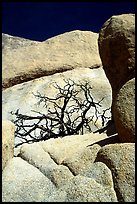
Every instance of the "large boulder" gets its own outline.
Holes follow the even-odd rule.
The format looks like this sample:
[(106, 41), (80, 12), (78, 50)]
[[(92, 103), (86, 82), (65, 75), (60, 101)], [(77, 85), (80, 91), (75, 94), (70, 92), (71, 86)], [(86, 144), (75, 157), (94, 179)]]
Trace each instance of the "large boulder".
[(76, 31), (67, 32), (63, 34), (54, 37), (42, 42), (37, 42), (23, 39), (10, 36), (3, 34), (3, 39), (2, 37), (3, 42), (2, 63), (2, 84), (3, 88), (11, 87), (11, 86), (43, 76), (50, 75), (54, 73), (62, 72), (67, 70), (71, 70), (75, 68), (84, 68), (82, 67), (88, 68), (97, 67), (101, 65), (101, 61), (98, 50), (98, 44), (97, 40), (98, 38), (98, 34), (93, 32), (88, 31), (84, 31), (74, 30)]
[(41, 202), (47, 197), (51, 196), (53, 191), (56, 189), (55, 185), (36, 168), (28, 163), (22, 159), (17, 157), (18, 158), (14, 158), (10, 160), (9, 164), (5, 168), (2, 175), (2, 202)]
[(99, 46), (99, 51), (103, 66), (104, 69), (107, 77), (112, 87), (112, 91), (113, 97), (114, 98), (121, 87), (129, 80), (135, 77), (135, 15), (133, 14), (121, 14), (123, 15), (119, 15), (113, 16), (105, 22), (100, 31), (99, 36), (98, 42)]
[[(72, 173), (67, 166), (62, 165), (58, 165), (58, 164), (54, 158), (50, 153), (50, 152), (44, 150), (42, 146), (38, 143), (35, 143), (31, 144), (24, 144), (21, 146), (19, 156), (35, 167), (37, 168), (48, 178), (58, 187), (59, 187), (68, 181), (73, 175)], [(56, 144), (54, 147), (52, 144), (53, 149), (57, 148), (56, 147)], [(35, 151), (37, 148), (37, 154)]]
[(2, 170), (3, 170), (9, 161), (10, 160), (13, 158), (14, 154), (14, 136), (15, 126), (12, 122), (7, 120), (3, 120), (2, 123)]
[(129, 202), (134, 201), (135, 195), (135, 152), (133, 143), (115, 144), (111, 144), (111, 139), (109, 145), (105, 144), (102, 148), (99, 144), (100, 141), (105, 141), (108, 137), (104, 134), (91, 134), (83, 135), (68, 136), (61, 138), (51, 139), (31, 144), (25, 144), (21, 145), (17, 155), (12, 159), (4, 169), (2, 176), (3, 186), (2, 190), (3, 202), (58, 202), (81, 202), (79, 201), (88, 202), (115, 202), (120, 201)]
[(135, 142), (135, 78), (128, 81), (128, 82), (124, 84), (115, 98), (114, 102), (113, 103), (113, 116), (115, 121), (115, 125), (118, 133), (119, 138), (121, 142)]
[[(97, 179), (91, 176), (92, 177), (80, 176), (82, 175), (77, 175), (69, 180), (69, 182), (65, 184), (67, 185), (62, 186), (62, 188), (55, 192), (53, 192), (53, 195), (48, 198), (47, 201), (50, 202), (117, 202), (117, 199), (116, 194), (114, 188), (110, 185), (109, 184), (105, 185), (102, 181), (101, 183), (97, 181)], [(100, 164), (100, 168), (95, 169), (99, 172), (103, 172), (103, 169), (101, 165)], [(108, 175), (110, 176), (111, 173), (109, 169), (106, 166), (106, 169), (105, 169)], [(112, 182), (112, 175), (111, 177), (109, 182)]]
[[(90, 92), (93, 97), (93, 100), (97, 103), (101, 100), (100, 105), (97, 106), (98, 111), (103, 114), (103, 110), (106, 110), (105, 114), (108, 118), (111, 117), (110, 109), (108, 110), (107, 109), (111, 107), (112, 100), (111, 87), (105, 75), (104, 71), (101, 67), (97, 69), (81, 68), (71, 70), (61, 73), (57, 73), (53, 75), (49, 76), (42, 77), (38, 79), (32, 80), (28, 82), (25, 82), (3, 90), (2, 99), (2, 115), (3, 119), (7, 119), (12, 121), (16, 119), (15, 116), (10, 113), (11, 111), (16, 112), (17, 109), (19, 109), (19, 113), (33, 116), (37, 116), (39, 114), (32, 111), (33, 110), (46, 114), (47, 113), (47, 109), (44, 105), (44, 103), (38, 104), (38, 98), (35, 97), (34, 94), (41, 93), (42, 97), (44, 95), (53, 98), (60, 92), (54, 86), (55, 81), (59, 86), (63, 88), (65, 84), (64, 80), (70, 79), (79, 84), (84, 84), (87, 80), (92, 88)], [(97, 118), (94, 111), (96, 110), (92, 107), (86, 116), (94, 116), (93, 120), (90, 124), (92, 131), (94, 131), (102, 127), (102, 121), (101, 116), (96, 120)], [(79, 96), (80, 100), (84, 100), (85, 97), (82, 92)], [(34, 123), (34, 120), (28, 122)], [(75, 112), (74, 118), (76, 118), (76, 114)], [(84, 133), (87, 133), (84, 129)], [(18, 140), (15, 138), (15, 142)], [(49, 108), (50, 105), (48, 105), (48, 109)], [(98, 115), (100, 113), (95, 113)], [(96, 126), (94, 123), (96, 121)]]
[[(90, 147), (90, 145), (101, 140), (108, 138), (108, 137), (105, 133), (99, 134), (100, 133), (93, 134), (95, 133), (89, 133), (91, 134), (79, 135), (72, 135), (63, 137), (55, 138), (57, 139), (52, 138), (48, 140), (39, 142), (38, 143), (28, 144), (24, 144), (20, 146), (20, 149), (18, 155), (22, 157), (22, 158), (26, 160), (33, 165), (38, 165), (39, 162), (40, 164), (40, 170), (44, 164), (45, 163), (47, 163), (48, 159), (46, 154), (44, 154), (44, 151), (47, 152), (54, 161), (54, 162), (59, 165), (64, 164), (70, 168), (72, 172), (76, 172), (76, 167), (79, 166), (79, 171), (78, 173), (74, 173), (75, 175), (79, 173), (82, 168), (83, 170), (86, 165), (87, 167), (88, 162), (93, 163), (96, 157), (96, 155), (100, 148), (100, 145), (96, 144)], [(73, 162), (73, 166), (69, 167), (71, 161), (74, 161), (75, 158), (75, 165), (74, 162)], [(36, 157), (35, 149), (38, 149), (38, 156)], [(45, 157), (46, 162), (43, 161), (43, 157)], [(49, 163), (51, 166), (53, 162), (50, 161)], [(71, 147), (71, 152), (70, 150)], [(81, 162), (81, 167), (80, 165)]]
[(111, 171), (112, 173), (114, 184), (114, 188), (116, 192), (117, 196), (119, 202), (135, 202), (135, 143), (121, 143), (119, 144), (111, 144), (103, 146), (99, 151), (97, 155), (96, 162), (102, 162), (106, 164)]
[(112, 174), (110, 170), (106, 165), (101, 162), (94, 163), (98, 152), (102, 148), (97, 144), (93, 144), (99, 141), (108, 138), (106, 134), (95, 134), (91, 134), (83, 135), (67, 136), (62, 138), (52, 139), (54, 138), (48, 140), (31, 144), (25, 144), (21, 145), (17, 155), (12, 159), (10, 161), (3, 171), (2, 178), (3, 185), (2, 190), (2, 196), (3, 202), (68, 202), (72, 201), (95, 202), (103, 202), (108, 201), (113, 202), (117, 201), (117, 198), (113, 182)]

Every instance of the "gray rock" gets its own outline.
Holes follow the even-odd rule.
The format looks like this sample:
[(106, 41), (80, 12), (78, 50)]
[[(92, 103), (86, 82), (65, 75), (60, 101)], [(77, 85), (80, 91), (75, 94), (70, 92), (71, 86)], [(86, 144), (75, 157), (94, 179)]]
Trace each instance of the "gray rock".
[(22, 159), (17, 157), (10, 160), (8, 164), (3, 171), (2, 178), (2, 202), (42, 202), (47, 198), (52, 195), (52, 193), (56, 188), (54, 184), (36, 168), (28, 163)]
[(80, 175), (91, 178), (95, 179), (95, 181), (103, 186), (107, 186), (111, 188), (114, 188), (113, 178), (112, 177), (112, 173), (111, 171), (104, 163), (100, 162), (97, 162), (93, 163), (89, 166), (90, 167), (80, 173)]
[(113, 179), (114, 183), (114, 188), (116, 192), (117, 196), (119, 202), (135, 202), (135, 143), (122, 143), (118, 144), (110, 144), (105, 146), (100, 149), (97, 156), (96, 161), (100, 161), (106, 164), (108, 167), (112, 172)]
[[(32, 144), (23, 144), (20, 149), (20, 153), (19, 156), (28, 162), (32, 165), (37, 168), (48, 178), (58, 187), (59, 187), (68, 181), (69, 178), (73, 177), (73, 175), (69, 169), (65, 166), (56, 164), (54, 161), (47, 152), (44, 151), (42, 147), (39, 143), (34, 143)], [(55, 146), (51, 147), (54, 148), (54, 147)]]
[[(104, 165), (106, 164), (99, 163), (91, 165), (95, 159), (98, 152), (100, 148), (97, 144), (91, 146), (87, 146), (101, 139), (108, 137), (104, 134), (90, 134), (86, 135), (67, 136), (63, 138), (51, 139), (46, 141), (29, 144), (24, 144), (20, 147), (17, 155), (18, 157), (12, 159), (5, 168), (2, 175), (3, 179), (3, 202), (76, 202), (92, 202), (117, 201), (116, 195), (113, 187), (113, 183), (111, 173), (109, 169)], [(77, 176), (74, 176), (69, 166), (63, 165), (63, 161), (65, 161), (65, 158), (70, 158), (70, 160), (74, 161), (74, 158), (78, 158), (77, 162), (72, 162), (75, 170), (77, 165)], [(108, 172), (108, 177), (103, 178)], [(78, 172), (82, 172), (84, 174), (79, 175)], [(92, 172), (89, 177), (90, 170)]]
[[(84, 170), (78, 175), (73, 178), (70, 179), (68, 183), (57, 191), (54, 191), (52, 195), (50, 196), (48, 201), (51, 202), (75, 202), (100, 202), (117, 202), (117, 199), (113, 183), (112, 174), (110, 170), (104, 163), (100, 162), (96, 162), (92, 164), (91, 164), (88, 169)], [(101, 194), (101, 190), (102, 192), (103, 190), (102, 195)]]
[(77, 175), (69, 180), (69, 181), (66, 185), (62, 186), (62, 188), (51, 196), (49, 197), (48, 201), (51, 202), (57, 200), (59, 201), (57, 202), (117, 202), (117, 198), (114, 189), (109, 187), (109, 188), (98, 183), (92, 178), (86, 177), (79, 175)]
[(121, 144), (111, 144), (100, 147), (97, 143), (102, 140), (108, 137), (104, 134), (94, 134), (67, 136), (62, 138), (52, 139), (54, 138), (48, 140), (31, 144), (23, 144), (19, 149), (18, 157), (11, 159), (6, 167), (4, 168), (2, 176), (3, 180), (3, 202), (71, 202), (115, 202), (120, 201), (129, 202), (134, 201), (135, 193), (135, 159), (134, 144), (130, 143)]

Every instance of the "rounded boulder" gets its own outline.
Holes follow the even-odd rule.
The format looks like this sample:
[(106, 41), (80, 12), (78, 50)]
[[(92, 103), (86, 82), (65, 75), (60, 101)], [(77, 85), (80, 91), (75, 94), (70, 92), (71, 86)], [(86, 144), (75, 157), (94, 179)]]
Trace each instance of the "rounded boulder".
[(119, 91), (122, 86), (129, 80), (135, 77), (135, 15), (133, 14), (121, 14), (123, 15), (119, 15), (113, 16), (105, 22), (100, 31), (98, 41), (99, 48), (99, 52), (102, 62), (104, 70), (109, 81), (111, 83), (113, 99)]
[(115, 123), (116, 128), (121, 142), (135, 142), (135, 78), (134, 78), (130, 80), (121, 88), (114, 101), (112, 109), (113, 111), (113, 115)]

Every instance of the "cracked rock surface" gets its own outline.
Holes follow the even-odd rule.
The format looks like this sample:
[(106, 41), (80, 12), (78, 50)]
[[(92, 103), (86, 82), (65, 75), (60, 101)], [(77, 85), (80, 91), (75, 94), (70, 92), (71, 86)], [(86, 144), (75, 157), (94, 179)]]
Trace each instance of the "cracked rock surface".
[[(3, 170), (2, 181), (3, 182), (2, 195), (3, 202), (108, 202), (129, 201), (134, 201), (134, 148), (134, 144), (130, 143), (120, 144), (122, 143), (106, 144), (102, 147), (97, 143), (100, 141), (104, 141), (108, 137), (105, 133), (99, 134), (92, 133), (85, 135), (67, 136), (62, 138), (52, 139), (31, 144), (24, 144), (14, 150), (14, 156)], [(132, 166), (133, 171), (129, 171)], [(120, 175), (124, 175), (121, 178)], [(96, 142), (96, 144), (92, 144)]]

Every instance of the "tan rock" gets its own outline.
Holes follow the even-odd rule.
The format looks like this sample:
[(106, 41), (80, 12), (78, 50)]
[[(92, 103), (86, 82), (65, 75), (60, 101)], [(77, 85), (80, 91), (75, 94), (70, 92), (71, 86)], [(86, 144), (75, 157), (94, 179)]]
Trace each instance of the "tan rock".
[(4, 169), (8, 162), (14, 155), (14, 136), (15, 126), (12, 122), (8, 121), (2, 121), (2, 170)]
[[(96, 145), (91, 151), (90, 149), (88, 150), (89, 147), (88, 146), (102, 139), (108, 138), (108, 136), (104, 133), (100, 134), (96, 133), (97, 134), (91, 133), (90, 134), (78, 135), (74, 135), (66, 136), (62, 138), (52, 139), (54, 138), (48, 139), (50, 140), (43, 141), (40, 143), (45, 151), (49, 153), (56, 163), (61, 164), (64, 162), (62, 161), (74, 161), (78, 158), (78, 154), (80, 159), (80, 156), (82, 161), (85, 158), (90, 159), (90, 162), (94, 161), (96, 157), (96, 155), (99, 149), (99, 145)], [(89, 155), (92, 151), (93, 155)], [(85, 162), (86, 164), (86, 159)], [(87, 147), (87, 151), (86, 149)]]
[(116, 97), (113, 103), (113, 116), (115, 121), (115, 125), (118, 133), (118, 136), (121, 142), (135, 142), (135, 78), (128, 81), (128, 82), (123, 85)]
[[(13, 41), (18, 44), (15, 45), (16, 49), (6, 48), (2, 54), (2, 84), (3, 88), (11, 87), (11, 86), (43, 76), (50, 75), (54, 73), (61, 72), (68, 70), (71, 70), (75, 68), (79, 68), (83, 67), (88, 68), (97, 67), (101, 65), (100, 57), (98, 51), (98, 45), (97, 40), (99, 34), (88, 31), (82, 31), (76, 30), (74, 31), (68, 32), (54, 37), (43, 42), (31, 44), (30, 41), (26, 42), (24, 47), (22, 40), (21, 41), (21, 46), (18, 47), (19, 41)], [(9, 45), (6, 44), (7, 48)]]
[(121, 14), (123, 15), (119, 15), (113, 16), (105, 22), (100, 31), (99, 36), (98, 42), (99, 46), (99, 51), (103, 66), (104, 69), (107, 77), (112, 87), (112, 91), (113, 97), (114, 98), (119, 89), (129, 80), (135, 77), (135, 15), (133, 14)]
[(97, 144), (94, 144), (94, 145), (90, 147), (91, 146), (82, 149), (80, 152), (80, 150), (73, 155), (72, 157), (66, 158), (63, 160), (62, 164), (66, 166), (72, 171), (74, 175), (77, 175), (84, 170), (90, 168), (88, 167), (92, 165), (91, 164), (95, 161), (97, 154), (101, 147)]
[[(69, 178), (73, 176), (71, 175), (77, 175), (83, 171), (89, 169), (92, 163), (95, 161), (97, 154), (101, 147), (98, 143), (102, 142), (103, 144), (108, 143), (108, 141), (104, 141), (108, 139), (109, 139), (109, 143), (113, 142), (112, 138), (106, 136), (108, 135), (104, 134), (97, 134), (90, 133), (92, 134), (66, 136), (62, 138), (58, 138), (54, 139), (52, 138), (48, 140), (39, 142), (35, 142), (32, 144), (24, 144), (20, 146), (20, 149), (18, 155), (19, 156), (37, 168), (46, 176), (54, 182), (56, 186), (59, 186), (63, 184)], [(37, 148), (37, 152), (35, 151)], [(70, 172), (68, 170), (69, 168)]]
[[(39, 201), (44, 202), (51, 202), (64, 201), (68, 202), (73, 201), (86, 201), (90, 202), (95, 201), (117, 201), (117, 199), (113, 184), (111, 172), (108, 167), (104, 164), (100, 162), (93, 164), (96, 157), (97, 153), (100, 148), (98, 144), (90, 145), (103, 139), (107, 137), (105, 134), (90, 134), (86, 135), (82, 135), (68, 136), (61, 138), (51, 139), (44, 141), (31, 144), (24, 144), (20, 147), (20, 151), (17, 158), (13, 158), (6, 167), (3, 172), (3, 202), (10, 202), (8, 201), (19, 202), (23, 201), (30, 202), (35, 202)], [(73, 168), (66, 163), (62, 163), (65, 158), (69, 161), (73, 160)], [(74, 158), (76, 158), (80, 161), (74, 162)], [(77, 174), (75, 172), (79, 173), (82, 172), (82, 174), (75, 176)], [(37, 193), (35, 192), (38, 187)], [(30, 185), (27, 183), (30, 182)]]
[(11, 50), (12, 53), (13, 49), (18, 49), (20, 47), (24, 47), (35, 44), (39, 44), (41, 42), (34, 41), (27, 39), (19, 37), (11, 36), (12, 35), (2, 33), (2, 52), (5, 52), (5, 54), (7, 50)]
[[(53, 159), (48, 152), (45, 152), (41, 145), (38, 143), (35, 143), (31, 144), (23, 144), (20, 149), (20, 152), (19, 156), (38, 169), (58, 187), (59, 187), (66, 183), (73, 175), (71, 171), (69, 170), (67, 166), (62, 165), (58, 165)], [(54, 146), (53, 148), (55, 148)]]
[(99, 161), (105, 163), (112, 172), (112, 174), (114, 182), (114, 188), (116, 192), (117, 196), (119, 202), (135, 202), (135, 143), (123, 143), (119, 144), (110, 144), (103, 147), (99, 150), (96, 160), (97, 163)]

